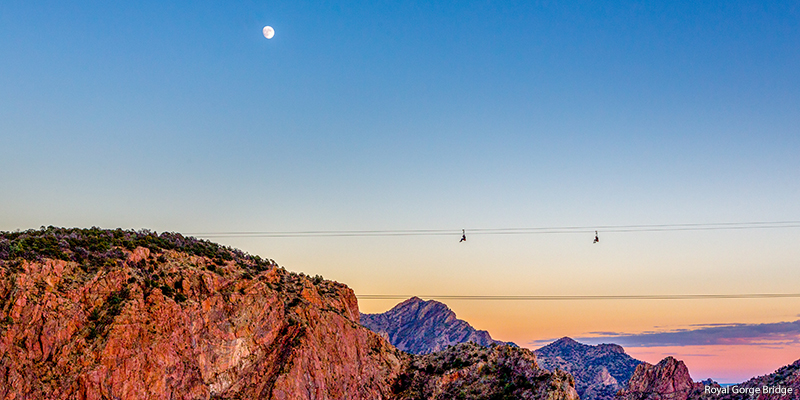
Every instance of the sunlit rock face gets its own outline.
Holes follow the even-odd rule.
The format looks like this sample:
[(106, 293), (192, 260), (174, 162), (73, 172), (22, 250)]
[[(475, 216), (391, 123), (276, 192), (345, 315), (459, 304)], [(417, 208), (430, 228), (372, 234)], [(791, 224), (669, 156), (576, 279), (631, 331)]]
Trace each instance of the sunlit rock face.
[(223, 398), (306, 399), (386, 399), (401, 366), (401, 354), (382, 338), (360, 325), (357, 299), (345, 285), (288, 272), (269, 261), (213, 244), (175, 235), (165, 237), (127, 232), (59, 230), (22, 236), (4, 233), (0, 248), (0, 399), (198, 399)]
[(643, 363), (637, 367), (627, 386), (617, 394), (617, 400), (682, 400), (698, 398), (703, 385), (693, 381), (685, 364), (681, 361), (677, 360), (672, 357), (668, 357), (655, 365)]
[(449, 346), (469, 342), (485, 346), (508, 343), (492, 339), (488, 332), (474, 329), (470, 324), (457, 318), (455, 313), (444, 304), (436, 301), (425, 301), (417, 297), (412, 297), (384, 313), (376, 314), (361, 314), (361, 321), (363, 325), (387, 338), (391, 343), (399, 349), (414, 354), (426, 354), (444, 350)]
[(535, 351), (540, 366), (551, 371), (557, 369), (563, 370), (573, 375), (576, 383), (576, 389), (582, 400), (611, 400), (620, 389), (624, 387), (641, 361), (634, 359), (625, 353), (623, 347), (613, 344), (587, 345), (579, 343), (570, 338), (565, 337)]

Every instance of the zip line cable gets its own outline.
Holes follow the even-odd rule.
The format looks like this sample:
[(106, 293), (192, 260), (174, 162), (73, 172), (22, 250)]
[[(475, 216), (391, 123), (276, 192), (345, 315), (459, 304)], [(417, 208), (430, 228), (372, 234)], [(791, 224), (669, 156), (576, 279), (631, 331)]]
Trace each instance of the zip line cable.
[[(598, 231), (604, 233), (653, 232), (682, 231), (734, 230), (800, 228), (800, 220), (780, 221), (730, 222), (708, 223), (658, 224), (579, 226), (514, 228), (435, 229), (377, 230), (319, 230), (297, 231), (237, 231), (185, 233), (189, 235), (204, 237), (294, 238), (299, 237), (361, 237), (384, 236), (462, 236), (466, 230), (471, 235), (511, 235), (534, 234), (589, 234)], [(703, 300), (726, 299), (761, 299), (800, 298), (800, 293), (752, 293), (748, 294), (664, 294), (642, 295), (458, 295), (426, 295), (417, 297), (429, 299), (450, 300), (519, 301), (586, 301), (609, 300)], [(411, 298), (415, 295), (385, 294), (364, 294), (355, 296), (360, 300), (401, 300)]]
[[(758, 299), (781, 298), (800, 298), (800, 293), (754, 293), (752, 294), (685, 294), (643, 295), (548, 295), (529, 296), (501, 295), (438, 295), (416, 296), (420, 298), (448, 300), (488, 300), (537, 301), (592, 300), (692, 300), (701, 299), (705, 300), (718, 299)], [(396, 300), (410, 298), (414, 295), (392, 295), (367, 294), (355, 296), (360, 300)]]
[[(472, 235), (509, 235), (532, 234), (584, 234), (599, 230), (605, 233), (649, 232), (684, 231), (722, 230), (772, 229), (785, 228), (800, 228), (800, 221), (787, 221), (737, 222), (707, 223), (661, 224), (578, 226), (556, 227), (509, 228), (483, 228), (465, 229)], [(206, 237), (239, 237), (272, 238), (317, 237), (361, 237), (384, 236), (441, 236), (460, 235), (459, 229), (410, 229), (408, 230), (320, 230), (298, 231), (243, 231), (187, 233), (187, 235)]]

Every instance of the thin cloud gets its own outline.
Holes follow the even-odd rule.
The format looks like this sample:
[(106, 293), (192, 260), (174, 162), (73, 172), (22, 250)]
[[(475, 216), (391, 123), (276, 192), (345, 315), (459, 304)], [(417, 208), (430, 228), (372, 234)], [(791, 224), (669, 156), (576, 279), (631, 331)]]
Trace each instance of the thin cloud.
[(538, 347), (542, 347), (547, 345), (561, 338), (548, 338), (550, 339), (545, 339), (535, 340), (527, 342), (528, 345)]
[(714, 324), (702, 325), (695, 329), (681, 329), (657, 332), (646, 332), (634, 334), (619, 332), (592, 332), (590, 337), (586, 337), (575, 339), (581, 342), (594, 344), (612, 342), (628, 347), (700, 346), (719, 345), (755, 345), (779, 347), (800, 343), (800, 320), (790, 322), (769, 323), (761, 324)]

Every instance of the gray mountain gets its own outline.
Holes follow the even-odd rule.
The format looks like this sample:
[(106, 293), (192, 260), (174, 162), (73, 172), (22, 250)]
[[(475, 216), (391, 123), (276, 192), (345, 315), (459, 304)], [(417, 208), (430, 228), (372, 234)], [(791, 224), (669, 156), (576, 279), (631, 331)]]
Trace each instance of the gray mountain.
[(390, 343), (399, 349), (414, 354), (427, 354), (444, 350), (449, 346), (468, 342), (472, 342), (484, 346), (489, 346), (493, 344), (506, 344), (517, 345), (492, 339), (488, 332), (474, 329), (468, 322), (456, 318), (456, 314), (444, 304), (433, 300), (425, 301), (417, 297), (412, 297), (384, 313), (376, 314), (361, 314), (361, 324), (371, 330), (388, 339)]
[(621, 346), (614, 344), (602, 344), (594, 346), (579, 343), (568, 337), (564, 337), (535, 351), (539, 365), (543, 368), (550, 370), (561, 369), (573, 375), (577, 392), (582, 400), (611, 400), (619, 390), (626, 386), (638, 365), (642, 363), (626, 354)]

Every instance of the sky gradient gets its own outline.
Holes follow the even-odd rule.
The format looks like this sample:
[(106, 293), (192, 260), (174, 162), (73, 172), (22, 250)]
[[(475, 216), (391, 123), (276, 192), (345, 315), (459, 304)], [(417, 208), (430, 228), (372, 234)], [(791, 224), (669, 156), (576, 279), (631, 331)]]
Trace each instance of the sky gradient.
[[(182, 232), (407, 229), (469, 229), (467, 244), (454, 237), (326, 238), (215, 238), (219, 242), (276, 260), (287, 268), (344, 282), (360, 294), (475, 294), (568, 295), (796, 292), (800, 274), (800, 228), (694, 232), (602, 233), (599, 245), (591, 245), (593, 234), (471, 236), (469, 228), (583, 226), (800, 220), (800, 6), (795, 2), (584, 2), (578, 5), (549, 2), (393, 2), (223, 1), (110, 3), (97, 1), (0, 3), (0, 205), (0, 230), (29, 229), (44, 225), (141, 229)], [(777, 324), (798, 321), (800, 299), (750, 300), (561, 302), (447, 302), (463, 318), (499, 339), (529, 345), (557, 337), (630, 337), (629, 352), (656, 363), (664, 350), (686, 360), (694, 378), (732, 382), (768, 372), (799, 358), (798, 333), (783, 343), (672, 343), (668, 346), (643, 347), (630, 336), (718, 324)], [(359, 303), (364, 312), (382, 312), (397, 302), (372, 300)], [(271, 41), (260, 34), (264, 24), (276, 28)]]

